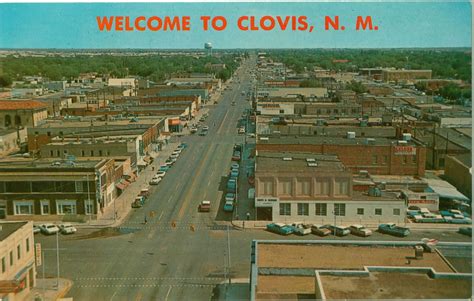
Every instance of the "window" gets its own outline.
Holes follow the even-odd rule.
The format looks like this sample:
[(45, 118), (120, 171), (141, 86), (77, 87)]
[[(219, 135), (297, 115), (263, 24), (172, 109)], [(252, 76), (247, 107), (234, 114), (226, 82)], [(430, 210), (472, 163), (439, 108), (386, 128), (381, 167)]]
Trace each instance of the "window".
[(283, 216), (290, 216), (291, 214), (291, 204), (289, 203), (280, 203), (280, 215)]
[(63, 153), (66, 154), (69, 152), (67, 150), (63, 150)]
[(56, 200), (57, 214), (60, 215), (65, 215), (72, 214), (76, 214), (76, 201), (72, 200), (73, 201), (63, 200), (58, 200), (57, 202)]
[(262, 187), (263, 195), (273, 195), (273, 179), (264, 179), (260, 182), (262, 182)]
[(17, 245), (17, 259), (20, 260), (21, 258), (21, 245)]
[(49, 200), (42, 200), (40, 201), (41, 207), (41, 214), (44, 215), (49, 215), (50, 213), (50, 204)]
[(298, 210), (298, 215), (303, 216), (308, 216), (309, 214), (309, 204), (307, 203), (299, 203), (297, 204)]
[(389, 156), (385, 155), (383, 157), (383, 163), (381, 164), (385, 165), (388, 164), (388, 157)]
[(107, 156), (110, 156), (111, 152), (110, 154), (110, 151), (107, 151)]
[(33, 181), (32, 184), (32, 192), (54, 192), (56, 191), (55, 186), (55, 182), (49, 181)]
[(13, 258), (13, 251), (10, 251), (9, 254), (10, 262), (10, 266), (13, 266), (14, 259)]
[(327, 214), (327, 204), (325, 203), (316, 203), (315, 206), (315, 215), (320, 216), (326, 216)]
[(349, 183), (347, 179), (336, 179), (335, 184), (335, 195), (348, 195), (349, 193)]
[(85, 155), (85, 151), (83, 150), (81, 150), (81, 154), (84, 158)]
[(54, 151), (52, 150), (50, 150), (50, 156), (53, 157), (54, 157)]
[(48, 138), (49, 137), (51, 136), (51, 132), (49, 130), (47, 133)]
[(372, 163), (373, 165), (377, 164), (377, 155), (373, 155), (372, 158)]
[(417, 163), (417, 159), (416, 155), (413, 155), (412, 158), (412, 163), (415, 164)]
[(31, 187), (30, 182), (23, 182), (17, 181), (15, 182), (11, 181), (7, 181), (9, 182), (5, 182), (5, 192), (16, 193), (32, 192), (31, 191)]
[(6, 258), (4, 257), (3, 256), (1, 261), (2, 267), (2, 273), (5, 273), (6, 271)]
[(75, 191), (78, 192), (84, 192), (84, 182), (82, 181), (76, 181), (75, 184)]
[(382, 209), (380, 208), (376, 208), (375, 211), (375, 215), (382, 215)]
[(280, 192), (278, 192), (282, 195), (290, 196), (292, 193), (292, 184), (291, 179), (279, 179), (280, 188)]
[(56, 192), (76, 192), (76, 186), (75, 181), (57, 181), (55, 182)]
[(90, 150), (90, 156), (93, 157), (94, 155), (94, 151), (92, 150)]
[(28, 237), (26, 240), (26, 252), (28, 253), (30, 250), (30, 241)]
[(399, 216), (400, 214), (400, 209), (398, 208), (394, 208), (393, 211), (393, 215), (395, 215)]
[(357, 215), (364, 215), (364, 208), (357, 208)]
[(99, 156), (102, 156), (103, 154), (102, 150), (99, 150)]
[(405, 154), (402, 159), (403, 159), (403, 163), (402, 161), (403, 164), (407, 164), (407, 157)]
[(84, 200), (84, 205), (86, 212), (84, 212), (88, 215), (94, 214), (93, 213), (93, 201), (91, 200)]
[(298, 179), (297, 182), (297, 189), (296, 194), (299, 195), (310, 196), (311, 191), (310, 187), (311, 187), (310, 183), (310, 179)]
[(344, 203), (335, 203), (334, 206), (334, 214), (337, 216), (345, 216), (345, 207), (346, 207)]
[(324, 195), (328, 196), (329, 194), (329, 187), (330, 187), (328, 178), (320, 178), (322, 179), (317, 179), (316, 186), (316, 194), (320, 195)]
[(283, 110), (279, 110), (280, 115), (281, 114), (284, 114), (286, 112)]
[(33, 214), (33, 201), (14, 201), (14, 214), (17, 215), (29, 215)]

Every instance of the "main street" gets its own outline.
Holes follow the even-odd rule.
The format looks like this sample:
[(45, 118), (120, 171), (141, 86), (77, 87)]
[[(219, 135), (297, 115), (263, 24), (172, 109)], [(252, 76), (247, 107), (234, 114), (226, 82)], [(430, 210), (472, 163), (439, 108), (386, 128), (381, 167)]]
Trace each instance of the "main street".
[[(210, 128), (207, 136), (192, 135), (175, 139), (188, 144), (175, 165), (169, 170), (161, 183), (151, 189), (152, 195), (143, 208), (135, 209), (121, 227), (116, 229), (88, 230), (82, 229), (74, 236), (60, 236), (60, 276), (73, 280), (73, 286), (68, 295), (78, 300), (209, 300), (214, 286), (225, 280), (228, 254), (226, 230), (232, 214), (222, 212), (223, 196), (230, 166), (234, 143), (241, 143), (245, 139), (237, 134), (237, 123), (243, 111), (251, 106), (242, 92), (250, 89), (249, 67), (244, 67), (238, 72), (240, 80), (232, 82), (232, 89), (224, 92), (217, 105), (208, 104), (209, 116), (205, 123)], [(247, 278), (249, 274), (250, 243), (252, 239), (282, 239), (278, 235), (259, 230), (236, 230), (230, 227), (231, 273), (232, 278)], [(56, 277), (55, 238), (37, 235), (36, 240), (42, 243), (45, 254), (45, 275), (51, 277)], [(424, 237), (437, 238), (444, 241), (469, 241), (469, 238), (453, 232), (432, 232), (415, 232), (407, 240), (418, 240)], [(197, 206), (203, 200), (211, 200), (211, 213), (198, 213)], [(393, 240), (393, 237), (375, 233), (371, 239)], [(302, 239), (322, 239), (311, 234)], [(43, 272), (41, 266), (37, 272), (40, 278)], [(301, 239), (301, 237), (291, 236), (284, 239)], [(147, 214), (147, 224), (143, 223)]]

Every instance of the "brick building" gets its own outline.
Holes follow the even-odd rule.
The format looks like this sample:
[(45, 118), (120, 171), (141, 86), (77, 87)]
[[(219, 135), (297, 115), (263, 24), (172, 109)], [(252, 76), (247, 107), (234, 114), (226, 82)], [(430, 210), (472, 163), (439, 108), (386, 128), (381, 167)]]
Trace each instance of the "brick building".
[(387, 138), (357, 138), (328, 137), (314, 136), (309, 137), (281, 136), (271, 136), (267, 137), (260, 137), (256, 147), (257, 152), (265, 151), (274, 152), (300, 152), (316, 154), (326, 154), (337, 155), (343, 164), (354, 173), (358, 173), (362, 170), (366, 170), (371, 174), (402, 175), (409, 175), (424, 176), (425, 170), (426, 148), (421, 144), (413, 140), (405, 142)]
[(431, 79), (432, 75), (432, 70), (414, 70), (394, 69), (384, 69), (382, 72), (382, 77), (383, 81), (388, 82), (394, 82), (413, 81), (417, 79)]
[(0, 128), (14, 128), (18, 126), (21, 127), (35, 127), (39, 125), (48, 117), (47, 110), (47, 105), (39, 101), (29, 100), (0, 100)]

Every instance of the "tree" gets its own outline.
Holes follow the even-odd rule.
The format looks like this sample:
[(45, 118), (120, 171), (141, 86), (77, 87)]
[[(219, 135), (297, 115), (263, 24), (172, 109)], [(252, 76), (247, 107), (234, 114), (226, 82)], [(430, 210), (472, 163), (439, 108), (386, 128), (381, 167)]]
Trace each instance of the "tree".
[(10, 87), (12, 84), (12, 80), (9, 76), (5, 75), (0, 75), (0, 87)]
[(361, 94), (367, 92), (367, 90), (364, 85), (360, 82), (354, 81), (354, 80), (350, 82), (352, 83), (347, 84), (346, 88), (351, 90), (357, 93), (357, 94)]

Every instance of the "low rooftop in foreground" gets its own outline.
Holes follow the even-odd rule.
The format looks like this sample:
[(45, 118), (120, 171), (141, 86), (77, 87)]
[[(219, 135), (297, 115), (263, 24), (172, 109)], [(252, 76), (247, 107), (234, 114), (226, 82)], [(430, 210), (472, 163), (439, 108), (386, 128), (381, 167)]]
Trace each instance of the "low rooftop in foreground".
[(423, 242), (386, 242), (364, 241), (360, 242), (350, 241), (329, 242), (319, 241), (254, 241), (256, 254), (252, 263), (251, 286), (251, 300), (288, 299), (320, 299), (324, 300), (341, 299), (443, 299), (471, 298), (472, 273), (459, 273), (436, 248), (432, 253), (425, 249), (421, 257), (415, 257), (415, 247)]

